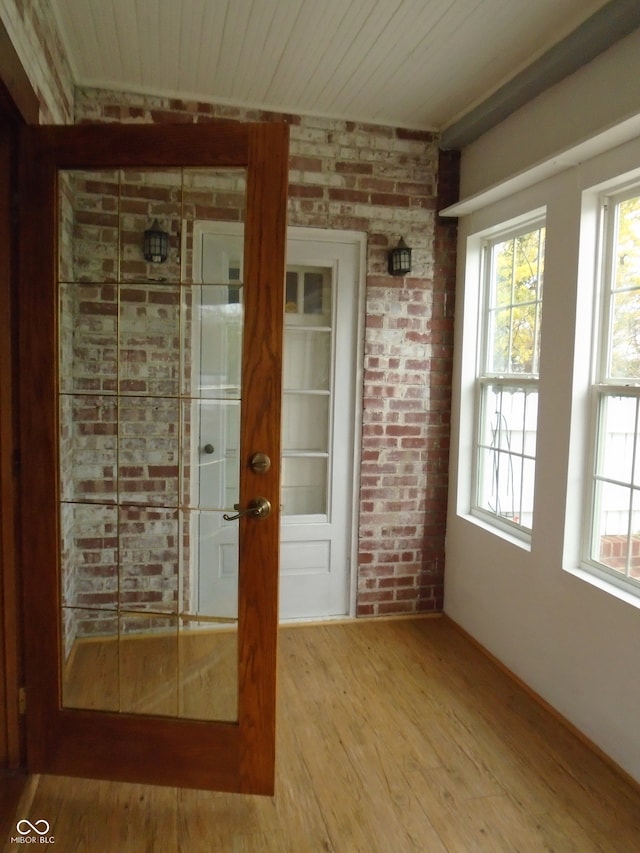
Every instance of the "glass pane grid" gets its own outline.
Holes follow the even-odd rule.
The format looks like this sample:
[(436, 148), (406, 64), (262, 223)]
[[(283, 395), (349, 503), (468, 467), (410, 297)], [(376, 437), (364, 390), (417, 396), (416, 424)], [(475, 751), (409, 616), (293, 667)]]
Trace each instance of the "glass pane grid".
[(529, 532), (532, 528), (537, 425), (538, 379), (544, 264), (545, 227), (530, 225), (528, 230), (490, 241), (486, 256), (484, 330), (480, 341), (484, 348), (479, 357), (479, 402), (476, 445), (474, 509), (521, 531)]
[(486, 353), (485, 358), (485, 372), (497, 374), (520, 374), (537, 375), (538, 371), (544, 254), (544, 227), (492, 244), (488, 289)]
[(288, 266), (286, 275), (285, 318), (283, 363), (283, 383), (284, 387), (282, 429), (283, 444), (282, 459), (282, 513), (284, 517), (303, 516), (327, 516), (329, 511), (329, 483), (331, 410), (332, 400), (334, 345), (332, 330), (333, 314), (333, 272), (331, 268), (295, 266)]
[(536, 388), (526, 388), (498, 384), (482, 385), (480, 431), (477, 446), (477, 480), (476, 507), (484, 512), (501, 519), (505, 519), (527, 530), (532, 529), (538, 393)]
[[(237, 500), (237, 410), (239, 405), (242, 322), (242, 259), (234, 243), (223, 275), (211, 286), (194, 283), (193, 222), (200, 218), (243, 219), (244, 170), (177, 170), (65, 173), (61, 177), (59, 283), (60, 442), (63, 665), (63, 705), (70, 707), (211, 719), (237, 719), (237, 525), (221, 524), (221, 511)], [(194, 567), (211, 570), (201, 545), (192, 539), (192, 516), (198, 516), (198, 530), (215, 531), (224, 563), (219, 573), (232, 587), (218, 614), (216, 600), (202, 604)], [(169, 234), (169, 256), (163, 265), (148, 263), (141, 255), (141, 235), (154, 219)], [(211, 501), (190, 487), (217, 452), (224, 472), (220, 500)], [(217, 426), (232, 443), (224, 449), (218, 432), (211, 443), (200, 436), (201, 412), (218, 407)], [(91, 670), (90, 652), (101, 676), (93, 687), (79, 683), (73, 674), (80, 659)]]
[(595, 467), (591, 559), (614, 575), (640, 584), (640, 463), (638, 449), (638, 432), (640, 409), (640, 394), (632, 396), (601, 393), (599, 417), (599, 443)]
[(606, 327), (605, 358), (604, 372), (607, 379), (640, 382), (640, 196), (620, 201), (614, 208), (612, 243), (606, 284), (608, 288), (608, 323)]

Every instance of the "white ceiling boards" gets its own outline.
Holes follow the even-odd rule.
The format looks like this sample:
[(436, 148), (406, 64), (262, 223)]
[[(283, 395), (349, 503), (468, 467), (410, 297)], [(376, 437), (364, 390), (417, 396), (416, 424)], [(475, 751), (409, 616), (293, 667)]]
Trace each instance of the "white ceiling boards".
[(158, 0), (51, 0), (68, 50), (77, 84), (177, 96), (237, 105), (432, 130), (441, 130), (478, 104), (603, 7), (606, 0), (406, 0)]

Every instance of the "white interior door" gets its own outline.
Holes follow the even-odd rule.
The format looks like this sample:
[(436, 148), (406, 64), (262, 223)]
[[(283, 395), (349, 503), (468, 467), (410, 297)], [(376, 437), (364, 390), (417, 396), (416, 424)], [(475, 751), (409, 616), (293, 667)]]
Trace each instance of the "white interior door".
[[(288, 229), (283, 370), (282, 458), (280, 596), (281, 620), (330, 617), (350, 614), (353, 600), (352, 567), (356, 525), (355, 486), (359, 459), (356, 431), (361, 421), (362, 308), (365, 237), (361, 233), (292, 228)], [(224, 566), (235, 564), (235, 526), (222, 524), (220, 530), (199, 532), (201, 545), (194, 587), (200, 604), (223, 617), (236, 600), (236, 576)], [(230, 299), (237, 270), (230, 241), (235, 225), (223, 223), (203, 223), (195, 247), (203, 270), (217, 266), (217, 280), (230, 281)], [(233, 412), (221, 413), (219, 406), (210, 413), (201, 409), (199, 455), (195, 468), (200, 471), (199, 490), (224, 490), (225, 468), (238, 462), (233, 457), (233, 443), (228, 441), (226, 447), (214, 448), (207, 438), (207, 417), (227, 417), (232, 426)], [(229, 303), (201, 311), (203, 323), (199, 352), (194, 352), (194, 367), (219, 387), (217, 352), (230, 350), (221, 346), (221, 336), (230, 334), (229, 315), (233, 313)]]
[(356, 476), (356, 425), (361, 422), (360, 341), (362, 255), (365, 247), (362, 235), (306, 229), (288, 229), (283, 370), (282, 493), (280, 619), (311, 618), (345, 615), (351, 611), (352, 588), (351, 581), (352, 545), (355, 540), (354, 484)]

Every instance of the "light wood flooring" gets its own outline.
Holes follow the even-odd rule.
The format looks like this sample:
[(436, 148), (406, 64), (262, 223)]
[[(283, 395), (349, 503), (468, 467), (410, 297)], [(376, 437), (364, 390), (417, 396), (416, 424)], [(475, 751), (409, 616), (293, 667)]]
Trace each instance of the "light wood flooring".
[[(504, 674), (445, 619), (422, 619), (283, 628), (280, 635), (278, 751), (276, 794), (274, 799), (41, 776), (32, 804), (21, 817), (49, 821), (58, 853), (234, 853), (244, 851), (365, 853), (445, 853), (486, 853), (544, 851), (584, 853), (637, 853), (640, 849), (640, 794)], [(25, 850), (24, 844), (7, 845), (6, 850)]]

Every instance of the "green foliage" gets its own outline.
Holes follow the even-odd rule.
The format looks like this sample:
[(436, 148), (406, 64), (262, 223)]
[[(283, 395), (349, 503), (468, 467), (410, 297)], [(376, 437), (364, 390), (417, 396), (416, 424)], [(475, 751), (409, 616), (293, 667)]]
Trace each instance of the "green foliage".
[(608, 368), (608, 375), (613, 378), (619, 378), (640, 381), (640, 196), (620, 203), (617, 207), (616, 238), (613, 258), (612, 273), (612, 322), (611, 329), (612, 335)]
[(492, 286), (490, 337), (487, 367), (490, 371), (500, 373), (536, 374), (538, 370), (538, 361), (540, 342), (540, 331), (545, 229), (541, 228), (494, 245), (492, 263)]

